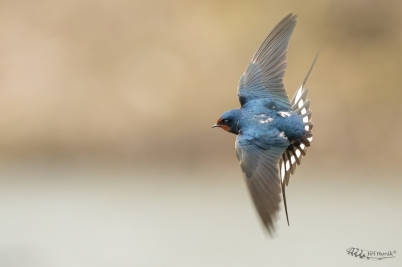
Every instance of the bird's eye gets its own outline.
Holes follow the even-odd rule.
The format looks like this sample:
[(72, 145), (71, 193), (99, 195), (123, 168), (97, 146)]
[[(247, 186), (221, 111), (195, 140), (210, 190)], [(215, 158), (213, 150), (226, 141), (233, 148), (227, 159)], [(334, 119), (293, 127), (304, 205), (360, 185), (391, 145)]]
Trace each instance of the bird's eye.
[(225, 125), (229, 123), (229, 120), (225, 119), (224, 121), (223, 119), (223, 124), (225, 124)]

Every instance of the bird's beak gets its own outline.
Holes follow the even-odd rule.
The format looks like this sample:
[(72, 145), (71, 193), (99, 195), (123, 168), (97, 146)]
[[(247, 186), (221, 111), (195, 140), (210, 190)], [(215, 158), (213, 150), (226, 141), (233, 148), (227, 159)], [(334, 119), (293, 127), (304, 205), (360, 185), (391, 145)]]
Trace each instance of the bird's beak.
[(216, 124), (212, 126), (212, 128), (219, 127), (221, 126), (217, 124)]

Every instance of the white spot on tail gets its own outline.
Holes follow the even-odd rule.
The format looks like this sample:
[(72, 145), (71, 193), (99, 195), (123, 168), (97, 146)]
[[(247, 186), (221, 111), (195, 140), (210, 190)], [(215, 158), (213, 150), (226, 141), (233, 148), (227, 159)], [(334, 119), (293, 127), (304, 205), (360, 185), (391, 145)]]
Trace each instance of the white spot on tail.
[(303, 117), (303, 122), (309, 122), (309, 120), (308, 116), (304, 116), (306, 117)]
[(286, 163), (286, 170), (287, 172), (290, 168), (290, 164), (288, 160)]
[(299, 158), (301, 154), (302, 153), (298, 150), (294, 151), (296, 152), (296, 156)]
[(299, 100), (302, 94), (302, 92), (303, 86), (301, 85), (298, 90), (296, 94), (295, 101), (296, 102)]
[(301, 111), (301, 114), (304, 115), (307, 111), (304, 107)]
[(285, 177), (285, 165), (286, 164), (282, 163), (281, 168), (281, 175), (282, 183)]
[(304, 144), (300, 144), (300, 148), (304, 150), (305, 146)]
[(291, 162), (292, 164), (296, 161), (294, 156), (291, 157)]
[(303, 106), (304, 102), (301, 98), (298, 104), (298, 108), (301, 108)]

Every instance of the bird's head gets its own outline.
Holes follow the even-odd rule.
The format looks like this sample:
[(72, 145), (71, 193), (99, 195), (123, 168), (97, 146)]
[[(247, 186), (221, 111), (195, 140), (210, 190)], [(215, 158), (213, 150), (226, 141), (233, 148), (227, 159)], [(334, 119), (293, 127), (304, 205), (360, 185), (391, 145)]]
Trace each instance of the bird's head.
[(239, 110), (231, 110), (222, 114), (218, 119), (216, 124), (212, 126), (212, 128), (216, 127), (220, 127), (224, 130), (237, 135), (239, 132), (239, 116), (240, 118)]

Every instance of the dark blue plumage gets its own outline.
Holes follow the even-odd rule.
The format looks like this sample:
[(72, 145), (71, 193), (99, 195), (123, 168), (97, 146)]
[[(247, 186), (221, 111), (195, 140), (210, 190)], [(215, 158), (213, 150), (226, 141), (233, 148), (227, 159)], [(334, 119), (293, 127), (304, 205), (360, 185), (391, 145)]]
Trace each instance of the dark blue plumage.
[(283, 77), (285, 72), (288, 43), (296, 24), (296, 16), (289, 14), (274, 27), (255, 54), (240, 80), (238, 94), (241, 108), (227, 111), (221, 115), (214, 127), (219, 127), (229, 132), (237, 135), (235, 146), (238, 159), (252, 197), (262, 221), (271, 234), (274, 230), (274, 223), (279, 206), (281, 191), (283, 196), (286, 214), (288, 219), (285, 191), (285, 187), (288, 183), (290, 175), (294, 173), (296, 166), (300, 164), (302, 157), (306, 155), (306, 147), (310, 146), (312, 138), (312, 128), (310, 102), (307, 98), (308, 90), (304, 86), (314, 64), (311, 67), (306, 77), (291, 101), (289, 99), (283, 81)]

